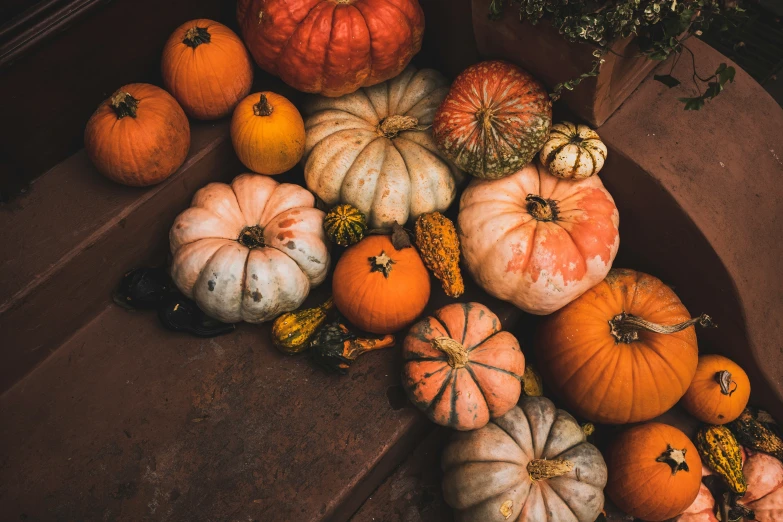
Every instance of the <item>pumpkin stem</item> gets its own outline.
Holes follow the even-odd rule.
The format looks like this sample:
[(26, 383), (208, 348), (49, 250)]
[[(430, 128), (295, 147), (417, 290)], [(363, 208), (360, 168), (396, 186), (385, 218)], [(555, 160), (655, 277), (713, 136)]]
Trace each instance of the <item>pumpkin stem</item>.
[(241, 244), (246, 247), (251, 249), (265, 246), (264, 235), (263, 228), (258, 225), (243, 227), (237, 240)]
[(261, 92), (259, 102), (253, 106), (253, 111), (256, 116), (270, 116), (273, 112), (273, 107), (269, 102), (265, 94)]
[(476, 118), (482, 126), (485, 133), (491, 133), (492, 119), (494, 115), (492, 109), (483, 107), (476, 112)]
[(539, 221), (555, 221), (558, 217), (558, 210), (557, 201), (553, 200), (548, 200), (540, 196), (532, 194), (528, 194), (526, 198), (527, 204), (526, 208), (529, 214), (535, 219)]
[(533, 459), (527, 464), (527, 469), (530, 479), (534, 482), (553, 478), (567, 474), (574, 468), (574, 464), (568, 460), (562, 459), (555, 459), (551, 460), (543, 459)]
[(455, 369), (459, 369), (465, 367), (469, 361), (468, 352), (462, 344), (449, 337), (436, 337), (431, 342), (433, 347), (439, 350), (447, 355), (449, 365)]
[(689, 467), (686, 461), (685, 455), (688, 449), (684, 448), (680, 450), (674, 449), (671, 445), (667, 444), (667, 448), (660, 456), (656, 458), (656, 462), (662, 462), (668, 464), (672, 470), (672, 475), (675, 475), (678, 471), (683, 470), (689, 473)]
[[(719, 371), (715, 375), (715, 379), (720, 386), (721, 393), (725, 395), (731, 396), (736, 390), (738, 386), (736, 382), (732, 380), (732, 376), (730, 372), (726, 370)], [(731, 388), (732, 383), (735, 387)]]
[(371, 272), (379, 272), (383, 273), (384, 277), (387, 278), (392, 268), (391, 264), (392, 266), (396, 262), (391, 258), (382, 250), (378, 256), (373, 256), (368, 258), (371, 268)]
[(110, 99), (110, 105), (116, 114), (118, 119), (120, 119), (126, 116), (130, 116), (135, 119), (137, 115), (138, 101), (132, 95), (124, 91), (116, 91)]
[(639, 330), (662, 334), (669, 334), (681, 331), (697, 323), (704, 328), (717, 326), (709, 315), (704, 314), (681, 323), (673, 325), (662, 325), (650, 322), (640, 317), (622, 312), (609, 321), (610, 328), (610, 332), (615, 339), (617, 343), (629, 343), (639, 340)]
[(183, 41), (183, 43), (192, 48), (195, 48), (203, 43), (209, 43), (211, 40), (211, 36), (207, 29), (202, 27), (196, 27), (194, 26), (186, 31)]
[(377, 130), (379, 134), (389, 139), (394, 139), (401, 132), (418, 128), (418, 119), (410, 116), (393, 115), (382, 119), (378, 125)]

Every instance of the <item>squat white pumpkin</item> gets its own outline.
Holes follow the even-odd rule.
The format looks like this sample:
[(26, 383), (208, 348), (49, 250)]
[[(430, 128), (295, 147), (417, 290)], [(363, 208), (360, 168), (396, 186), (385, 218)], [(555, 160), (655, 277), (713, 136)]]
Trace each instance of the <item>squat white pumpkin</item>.
[(230, 184), (212, 183), (196, 192), (190, 207), (178, 216), (170, 232), (170, 245), (173, 256), (171, 275), (178, 288), (188, 297), (192, 298), (206, 314), (225, 322), (245, 322), (258, 323), (270, 320), (282, 313), (298, 308), (307, 296), (311, 288), (324, 281), (327, 275), (330, 259), (323, 228), (324, 213), (314, 207), (315, 200), (312, 194), (300, 186), (279, 183), (264, 175), (242, 174)]
[(597, 133), (585, 125), (562, 122), (552, 126), (549, 138), (540, 152), (540, 160), (552, 175), (564, 179), (580, 180), (595, 175), (602, 169), (607, 155), (607, 149)]
[(409, 67), (394, 79), (338, 98), (314, 97), (306, 107), (305, 177), (308, 188), (330, 207), (339, 203), (349, 203), (366, 215), (370, 228), (386, 228), (395, 223), (403, 224), (425, 213), (446, 210), (455, 197), (457, 185), (465, 176), (453, 164), (442, 157), (429, 130), (437, 108), (450, 89), (448, 80), (436, 70)]

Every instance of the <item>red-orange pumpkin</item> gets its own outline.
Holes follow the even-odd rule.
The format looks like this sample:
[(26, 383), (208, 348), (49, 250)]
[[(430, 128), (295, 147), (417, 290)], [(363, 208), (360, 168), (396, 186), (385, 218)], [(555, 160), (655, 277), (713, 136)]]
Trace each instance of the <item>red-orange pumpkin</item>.
[(516, 405), (521, 392), (521, 380), (525, 367), (525, 359), (513, 334), (502, 331), (499, 319), (484, 305), (477, 303), (455, 303), (442, 308), (413, 326), (406, 338), (403, 349), (403, 358), (406, 362), (403, 371), (403, 385), (411, 401), (435, 423), (463, 431), (481, 428), (492, 418), (504, 415)]
[(514, 65), (501, 61), (491, 61), (476, 64), (463, 71), (453, 83), (449, 93), (436, 113), (432, 129), (434, 138), (442, 152), (460, 168), (479, 178), (496, 179), (509, 175), (530, 162), (544, 145), (549, 135), (551, 124), (551, 101), (544, 87), (528, 73)]
[(249, 94), (253, 79), (252, 62), (242, 42), (236, 34), (223, 24), (208, 19), (198, 19), (187, 22), (176, 29), (165, 44), (161, 64), (164, 86), (179, 102), (187, 114), (195, 118), (205, 120), (220, 118), (229, 114), (239, 101)]
[(606, 457), (608, 472), (608, 481), (605, 491), (607, 495), (620, 509), (633, 516), (648, 521), (663, 521), (680, 514), (693, 503), (699, 492), (701, 481), (701, 460), (695, 447), (685, 434), (674, 427), (658, 423), (649, 423), (634, 427), (621, 434), (609, 447)]
[(747, 375), (741, 367), (731, 360), (719, 355), (711, 354), (700, 357), (695, 375), (688, 389), (682, 399), (682, 405), (692, 415), (703, 422), (720, 425), (735, 420), (743, 411), (749, 399), (751, 389), (749, 380)]
[(391, 333), (408, 326), (423, 312), (430, 296), (430, 278), (423, 262), (415, 248), (411, 247), (396, 249), (388, 235), (374, 235), (365, 238), (348, 249), (337, 263), (333, 276), (333, 301), (338, 310), (352, 323), (363, 330), (378, 334)]
[(116, 182), (131, 186), (147, 186), (161, 182), (177, 170), (185, 160), (190, 146), (190, 131), (188, 119), (176, 100), (163, 89), (149, 84), (137, 83), (123, 86), (99, 106), (88, 122), (85, 131), (85, 150), (99, 172)]
[(691, 321), (687, 310), (672, 290), (656, 278), (633, 270), (612, 269), (603, 281), (551, 316), (542, 324), (537, 341), (540, 369), (547, 384), (559, 392), (573, 411), (594, 422), (619, 424), (649, 420), (667, 411), (684, 395), (696, 371), (698, 352), (694, 323), (708, 324), (708, 316)]
[(424, 16), (417, 0), (239, 0), (237, 8), (238, 19), (245, 42), (258, 65), (300, 91), (318, 93), (333, 97), (353, 92), (359, 88), (374, 85), (392, 78), (399, 74), (420, 49), (424, 27)]

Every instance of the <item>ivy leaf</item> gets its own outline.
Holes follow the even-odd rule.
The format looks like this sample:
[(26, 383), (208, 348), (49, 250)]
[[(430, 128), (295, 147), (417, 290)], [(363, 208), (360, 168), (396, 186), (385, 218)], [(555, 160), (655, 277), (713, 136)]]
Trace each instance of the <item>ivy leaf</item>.
[(703, 97), (699, 96), (700, 97), (686, 98), (678, 98), (678, 100), (685, 103), (684, 110), (700, 110), (704, 105), (704, 101)]
[(726, 82), (733, 82), (735, 77), (736, 71), (734, 67), (727, 67), (725, 63), (722, 63), (718, 68), (715, 73), (721, 86), (725, 86)]
[(706, 99), (711, 99), (716, 97), (723, 89), (722, 85), (717, 82), (709, 82), (708, 87), (702, 97)]
[(681, 82), (672, 76), (667, 74), (668, 75), (654, 75), (654, 79), (662, 83), (668, 87), (671, 88), (675, 87), (681, 83)]

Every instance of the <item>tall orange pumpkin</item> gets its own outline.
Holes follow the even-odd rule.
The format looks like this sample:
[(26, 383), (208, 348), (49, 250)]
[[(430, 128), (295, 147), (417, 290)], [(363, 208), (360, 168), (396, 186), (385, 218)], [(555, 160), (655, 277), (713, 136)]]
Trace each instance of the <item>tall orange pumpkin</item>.
[(744, 370), (733, 361), (723, 356), (711, 354), (700, 357), (695, 375), (682, 400), (683, 407), (696, 418), (706, 423), (721, 425), (735, 420), (743, 411), (749, 399), (751, 389), (748, 377)]
[(410, 325), (424, 310), (430, 296), (430, 278), (421, 258), (414, 247), (396, 249), (388, 235), (367, 236), (345, 252), (336, 265), (333, 277), (333, 300), (336, 307), (351, 323), (368, 332), (379, 334), (391, 333)]
[(551, 316), (542, 324), (536, 344), (542, 372), (547, 383), (559, 393), (573, 410), (591, 421), (618, 424), (648, 420), (665, 412), (682, 397), (694, 377), (698, 360), (697, 338), (693, 324), (709, 325), (709, 316), (690, 320), (688, 312), (674, 292), (655, 277), (627, 269), (613, 269), (603, 281)]
[(514, 65), (501, 61), (490, 61), (476, 64), (468, 68), (459, 75), (452, 85), (449, 93), (437, 111), (432, 128), (433, 136), (440, 150), (460, 168), (479, 178), (494, 179), (508, 176), (530, 162), (544, 145), (549, 135), (551, 124), (551, 101), (544, 87), (528, 73)]
[(407, 336), (403, 348), (403, 386), (412, 402), (435, 423), (464, 431), (482, 428), (493, 418), (503, 415), (515, 406), (521, 393), (521, 379), (525, 369), (525, 360), (516, 338), (508, 332), (502, 331), (499, 318), (481, 303), (456, 303), (445, 306), (413, 326)]
[(187, 114), (197, 119), (208, 120), (220, 118), (229, 114), (239, 101), (249, 93), (253, 79), (252, 62), (242, 42), (236, 34), (223, 24), (208, 19), (198, 19), (184, 23), (176, 29), (165, 44), (161, 64), (164, 86), (180, 103)]
[(663, 521), (680, 514), (693, 503), (699, 492), (702, 473), (701, 461), (696, 448), (685, 434), (672, 426), (659, 423), (648, 423), (634, 427), (620, 434), (610, 446), (606, 456), (608, 472), (608, 481), (605, 491), (608, 496), (620, 509), (633, 516), (648, 521)]
[(279, 174), (289, 170), (298, 163), (304, 153), (305, 137), (304, 122), (297, 108), (285, 97), (271, 92), (262, 92), (249, 95), (237, 105), (232, 118), (230, 133), (236, 154), (245, 166), (256, 173), (271, 175)]
[(238, 0), (237, 13), (243, 37), (255, 60), (261, 68), (280, 77), (284, 81), (298, 90), (334, 97), (353, 92), (359, 88), (377, 84), (397, 76), (420, 49), (424, 27), (424, 16), (417, 0)]
[(85, 131), (85, 149), (91, 161), (102, 174), (116, 182), (131, 186), (148, 186), (161, 182), (177, 170), (185, 160), (190, 146), (190, 131), (188, 119), (176, 100), (163, 89), (149, 84), (136, 83), (123, 86), (99, 106), (88, 122)]

